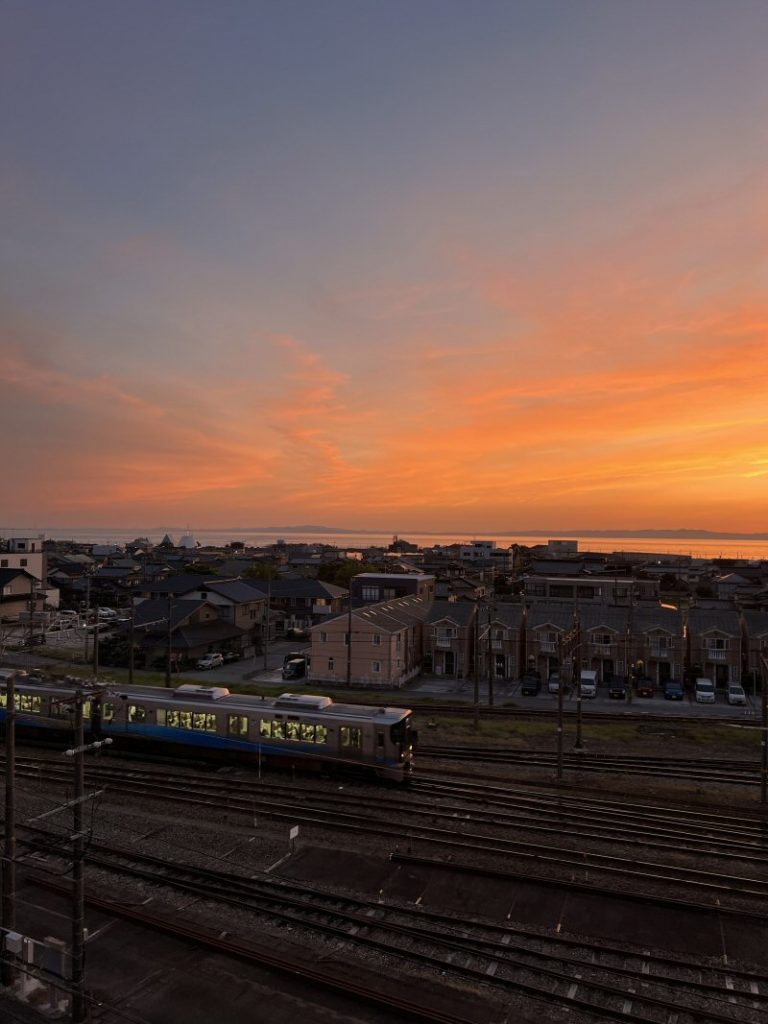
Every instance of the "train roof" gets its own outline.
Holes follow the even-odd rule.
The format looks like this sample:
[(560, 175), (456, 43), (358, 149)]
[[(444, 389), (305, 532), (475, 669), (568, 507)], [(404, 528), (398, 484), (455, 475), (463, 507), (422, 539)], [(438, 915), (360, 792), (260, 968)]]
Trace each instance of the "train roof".
[[(191, 705), (202, 710), (221, 706), (233, 713), (241, 711), (253, 714), (261, 709), (290, 714), (306, 714), (380, 721), (390, 724), (396, 723), (411, 713), (411, 709), (381, 706), (337, 703), (326, 695), (286, 693), (274, 698), (261, 697), (247, 694), (233, 694), (225, 687), (183, 684), (172, 690), (167, 688), (137, 685), (128, 687), (107, 683), (101, 688), (105, 698), (137, 698), (187, 707)], [(16, 677), (16, 688), (23, 690), (45, 690), (59, 694), (74, 692), (81, 685), (87, 698), (91, 694), (87, 681), (76, 681), (51, 677)]]

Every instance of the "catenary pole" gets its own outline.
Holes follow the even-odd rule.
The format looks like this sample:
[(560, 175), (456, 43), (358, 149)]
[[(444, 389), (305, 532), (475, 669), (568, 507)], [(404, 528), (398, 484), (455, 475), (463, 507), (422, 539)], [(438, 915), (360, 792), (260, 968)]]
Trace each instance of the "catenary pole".
[[(15, 677), (11, 674), (6, 684), (5, 753), (5, 798), (4, 849), (2, 869), (2, 932), (0, 936), (4, 949), (4, 939), (7, 932), (15, 930), (16, 918), (15, 912), (16, 902), (16, 839), (15, 816), (15, 732), (16, 718)], [(5, 986), (13, 985), (15, 973), (11, 961), (11, 955), (4, 953), (2, 961), (2, 981)]]
[(71, 1016), (72, 1024), (81, 1024), (86, 1015), (84, 958), (85, 951), (84, 934), (85, 911), (84, 896), (84, 860), (85, 846), (83, 828), (84, 768), (84, 723), (83, 716), (84, 698), (83, 691), (78, 689), (74, 697), (74, 774), (72, 898), (72, 999)]

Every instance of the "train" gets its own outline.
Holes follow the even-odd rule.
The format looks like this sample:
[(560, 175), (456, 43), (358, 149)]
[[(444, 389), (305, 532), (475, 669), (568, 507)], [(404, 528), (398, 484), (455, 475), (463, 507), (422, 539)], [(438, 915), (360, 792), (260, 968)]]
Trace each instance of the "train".
[[(147, 686), (123, 687), (107, 683), (96, 692), (87, 689), (83, 711), (86, 736), (96, 739), (111, 738), (116, 747), (142, 746), (182, 754), (192, 752), (259, 764), (266, 762), (316, 770), (331, 767), (364, 771), (378, 778), (399, 783), (407, 781), (413, 770), (413, 754), (416, 738), (409, 709), (336, 703), (329, 696), (288, 693), (272, 698), (233, 694), (226, 687), (182, 684), (171, 691)], [(17, 727), (49, 735), (72, 733), (72, 701), (82, 681), (69, 678), (15, 676)], [(6, 682), (0, 676), (0, 723), (5, 720), (7, 708)]]

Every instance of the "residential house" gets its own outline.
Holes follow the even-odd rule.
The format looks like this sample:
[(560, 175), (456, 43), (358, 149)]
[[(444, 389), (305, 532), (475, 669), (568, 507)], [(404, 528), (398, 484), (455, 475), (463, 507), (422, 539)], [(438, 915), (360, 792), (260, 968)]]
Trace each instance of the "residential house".
[(566, 636), (575, 628), (574, 610), (567, 605), (558, 603), (549, 605), (536, 604), (525, 611), (525, 650), (526, 668), (538, 671), (545, 680), (551, 673), (560, 671), (560, 659), (565, 653), (563, 647)]
[(631, 610), (631, 661), (636, 677), (648, 676), (660, 689), (671, 679), (682, 680), (685, 660), (684, 617), (677, 609), (658, 606), (654, 608), (634, 606)]
[(158, 668), (165, 664), (168, 656), (170, 628), (171, 662), (177, 670), (192, 664), (204, 654), (216, 651), (240, 650), (244, 631), (222, 617), (218, 608), (207, 600), (181, 600), (170, 597), (142, 601), (134, 610), (134, 637), (142, 652), (145, 666)]
[(31, 612), (42, 612), (45, 604), (44, 594), (41, 590), (39, 580), (30, 572), (25, 569), (3, 568), (0, 571), (0, 621), (9, 622), (18, 622), (26, 617)]
[(735, 609), (722, 609), (714, 610), (692, 607), (688, 612), (686, 635), (687, 645), (687, 665), (689, 678), (703, 677), (712, 678), (717, 688), (724, 688), (730, 683), (740, 683), (742, 668), (741, 640), (742, 630), (739, 614)]
[(256, 580), (246, 581), (261, 593), (267, 591), (269, 606), (277, 615), (277, 627), (278, 635), (294, 630), (307, 630), (316, 624), (327, 620), (342, 613), (349, 592), (343, 588), (314, 579), (300, 578), (298, 579)]
[(482, 677), (487, 679), (490, 675), (499, 682), (520, 678), (524, 669), (523, 661), (524, 639), (524, 609), (522, 605), (505, 602), (491, 605), (483, 609), (480, 618), (478, 641), (479, 670)]
[(750, 610), (744, 610), (741, 615), (743, 648), (744, 657), (743, 666), (744, 673), (749, 676), (749, 680), (753, 685), (762, 679), (763, 671), (768, 672), (768, 667), (763, 669), (763, 658), (768, 662), (768, 611)]
[(435, 590), (435, 576), (422, 573), (381, 573), (365, 572), (352, 577), (350, 584), (350, 595), (353, 608), (389, 601), (399, 597), (412, 596), (421, 596), (428, 600), (433, 599)]
[(423, 657), (425, 670), (439, 676), (447, 676), (459, 679), (471, 676), (475, 669), (477, 603), (469, 601), (434, 600), (426, 620)]

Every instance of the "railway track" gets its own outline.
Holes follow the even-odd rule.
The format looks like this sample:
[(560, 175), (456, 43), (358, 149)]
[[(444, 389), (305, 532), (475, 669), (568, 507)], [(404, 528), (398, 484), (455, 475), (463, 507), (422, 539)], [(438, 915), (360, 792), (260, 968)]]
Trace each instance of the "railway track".
[[(615, 755), (587, 753), (583, 752), (564, 754), (563, 763), (568, 770), (602, 773), (629, 774), (636, 776), (725, 784), (760, 786), (760, 766), (758, 761), (730, 759), (708, 759), (645, 757), (641, 755)], [(531, 750), (511, 750), (507, 747), (439, 745), (419, 745), (418, 756), (420, 760), (426, 758), (532, 767), (555, 768), (558, 762), (557, 754), (551, 751)]]
[[(338, 952), (363, 949), (420, 967), (426, 966), (496, 993), (513, 993), (546, 1005), (556, 1011), (579, 1011), (587, 1020), (639, 1022), (665, 1021), (739, 1024), (768, 1021), (768, 974), (704, 966), (697, 962), (555, 937), (542, 936), (506, 925), (502, 926), (476, 920), (459, 920), (448, 915), (330, 892), (292, 882), (205, 869), (94, 841), (89, 848), (88, 863), (99, 869), (256, 914), (275, 923), (319, 935)], [(420, 1016), (426, 1020), (454, 1020), (446, 1016)], [(97, 905), (109, 910), (109, 904), (99, 900)], [(189, 936), (189, 924), (182, 925)]]
[[(334, 790), (259, 783), (251, 779), (203, 779), (187, 774), (102, 763), (87, 770), (88, 783), (109, 792), (156, 799), (179, 806), (254, 816), (336, 832), (385, 837), (390, 844), (418, 844), (440, 850), (512, 858), (534, 873), (544, 870), (579, 878), (645, 885), (652, 883), (655, 890), (686, 891), (690, 897), (768, 903), (768, 838), (764, 821), (693, 811), (678, 811), (646, 805), (592, 800), (574, 796), (509, 792), (509, 786), (482, 785), (435, 776), (415, 780), (409, 793), (395, 795), (378, 787), (373, 801), (370, 787)], [(21, 758), (16, 769), (21, 777), (68, 786), (70, 778), (68, 766), (48, 759)], [(640, 848), (650, 849), (657, 859), (640, 856)], [(749, 874), (734, 872), (736, 862)], [(613, 851), (626, 847), (626, 857)], [(706, 867), (690, 866), (704, 859)]]

